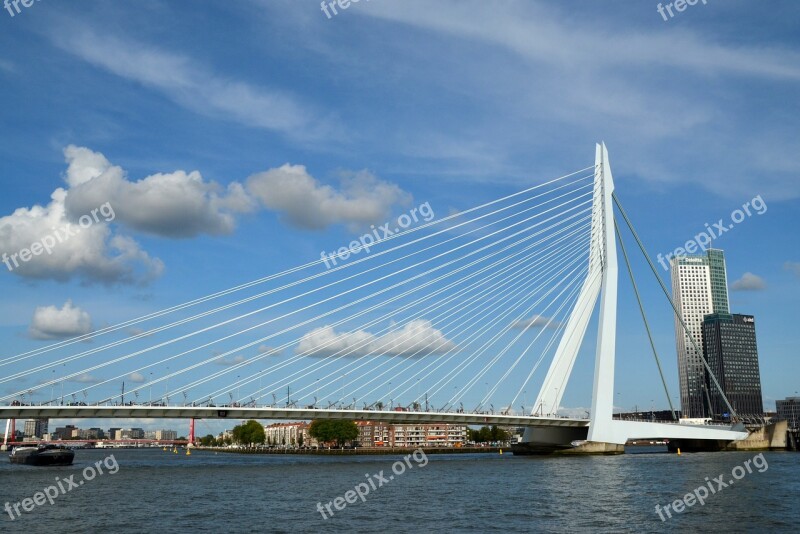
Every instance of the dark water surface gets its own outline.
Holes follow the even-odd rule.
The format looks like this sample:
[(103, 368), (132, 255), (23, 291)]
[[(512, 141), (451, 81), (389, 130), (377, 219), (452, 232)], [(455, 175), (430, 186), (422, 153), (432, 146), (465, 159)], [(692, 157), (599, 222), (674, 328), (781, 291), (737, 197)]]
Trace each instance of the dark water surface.
[[(366, 532), (555, 532), (578, 531), (652, 532), (664, 531), (800, 532), (800, 453), (762, 453), (768, 467), (761, 473), (751, 463), (752, 472), (708, 497), (704, 506), (697, 504), (663, 522), (655, 512), (655, 505), (665, 506), (722, 474), (727, 484), (735, 467), (754, 457), (756, 453), (641, 454), (607, 457), (515, 457), (510, 454), (430, 455), (425, 462), (410, 458), (400, 476), (391, 472), (399, 456), (245, 456), (196, 451), (190, 456), (155, 449), (123, 450), (78, 450), (74, 466), (45, 468), (10, 465), (4, 456), (0, 465), (0, 506), (17, 503), (52, 485), (73, 475), (73, 483), (83, 480), (84, 470), (112, 454), (105, 464), (118, 467), (116, 474), (105, 473), (52, 499), (13, 520), (3, 509), (2, 530), (22, 532), (312, 532), (335, 531)], [(319, 512), (316, 503), (326, 504), (369, 479), (376, 485), (364, 499), (351, 503), (326, 521)], [(386, 481), (381, 488), (375, 476), (382, 472)]]

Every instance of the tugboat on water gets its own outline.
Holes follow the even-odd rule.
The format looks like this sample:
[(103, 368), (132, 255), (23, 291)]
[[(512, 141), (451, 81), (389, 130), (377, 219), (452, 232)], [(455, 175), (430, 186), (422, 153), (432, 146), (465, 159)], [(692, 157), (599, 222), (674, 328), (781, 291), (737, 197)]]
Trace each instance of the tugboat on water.
[(10, 463), (38, 466), (57, 466), (72, 465), (75, 454), (72, 450), (52, 445), (40, 445), (38, 446), (24, 446), (14, 448), (9, 456)]

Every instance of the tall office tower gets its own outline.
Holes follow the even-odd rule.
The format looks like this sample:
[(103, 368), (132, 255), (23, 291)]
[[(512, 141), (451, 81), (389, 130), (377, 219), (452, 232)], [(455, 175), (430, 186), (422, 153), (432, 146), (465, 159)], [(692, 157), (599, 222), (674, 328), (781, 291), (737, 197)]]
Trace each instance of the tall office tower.
[[(739, 416), (748, 417), (764, 417), (754, 317), (749, 315), (715, 313), (706, 316), (703, 322), (703, 349), (706, 360), (730, 404)], [(708, 377), (706, 385), (710, 397), (711, 415), (715, 418), (720, 419), (731, 415), (727, 406), (715, 383)]]
[(711, 400), (706, 388), (705, 369), (702, 360), (702, 325), (705, 315), (716, 313), (729, 313), (726, 271), (724, 256), (722, 250), (708, 249), (705, 254), (675, 257), (670, 259), (673, 298), (699, 351), (692, 344), (688, 335), (676, 317), (675, 322), (682, 415), (687, 418), (704, 418), (708, 416), (707, 407)]

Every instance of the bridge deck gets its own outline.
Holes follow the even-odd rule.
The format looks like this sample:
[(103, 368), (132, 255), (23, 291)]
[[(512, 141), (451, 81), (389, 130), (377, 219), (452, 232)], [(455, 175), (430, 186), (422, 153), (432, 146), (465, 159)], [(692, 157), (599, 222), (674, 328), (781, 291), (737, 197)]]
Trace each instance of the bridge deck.
[(0, 406), (0, 418), (30, 419), (35, 418), (141, 418), (226, 419), (274, 419), (297, 420), (328, 419), (368, 420), (392, 423), (455, 423), (475, 425), (542, 426), (552, 426), (587, 427), (590, 421), (584, 419), (474, 413), (390, 411), (332, 409), (254, 407), (117, 406)]

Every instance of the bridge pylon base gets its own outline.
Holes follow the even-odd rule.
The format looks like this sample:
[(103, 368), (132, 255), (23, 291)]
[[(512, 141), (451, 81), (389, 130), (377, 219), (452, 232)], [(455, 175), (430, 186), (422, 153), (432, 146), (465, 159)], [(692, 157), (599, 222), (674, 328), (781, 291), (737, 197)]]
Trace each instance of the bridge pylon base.
[(521, 442), (512, 445), (512, 452), (516, 455), (532, 455), (553, 454), (574, 448), (572, 441), (583, 441), (587, 439), (588, 427), (525, 427), (525, 431)]
[(610, 455), (625, 454), (624, 445), (612, 443), (586, 441), (568, 449), (558, 451), (558, 454), (567, 455)]

